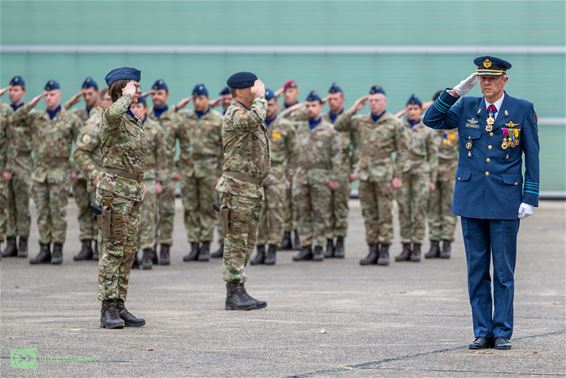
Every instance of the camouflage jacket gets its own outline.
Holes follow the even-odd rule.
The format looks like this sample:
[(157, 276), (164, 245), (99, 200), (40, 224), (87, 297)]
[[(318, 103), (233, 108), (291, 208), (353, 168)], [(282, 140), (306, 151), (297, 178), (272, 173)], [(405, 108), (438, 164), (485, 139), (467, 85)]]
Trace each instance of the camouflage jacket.
[[(0, 111), (0, 175), (6, 170), (6, 164), (7, 158), (6, 154), (7, 150), (7, 133), (8, 115), (8, 111), (3, 103), (1, 104)], [(4, 180), (0, 177), (0, 181)]]
[(163, 131), (159, 123), (148, 118), (146, 118), (142, 123), (147, 139), (148, 139), (147, 150), (144, 157), (144, 181), (162, 181), (166, 178), (167, 160), (167, 147), (165, 143)]
[[(341, 154), (342, 152), (342, 159), (341, 164), (339, 170), (339, 175), (346, 176), (354, 171), (355, 167), (353, 156), (352, 139), (353, 141), (352, 131), (337, 131), (339, 135)], [(327, 112), (321, 117), (330, 124), (334, 124), (338, 118), (336, 118), (333, 122), (330, 116), (330, 112)], [(340, 116), (343, 112), (339, 114)]]
[(183, 119), (183, 123), (180, 129), (180, 137), (182, 149), (178, 165), (180, 174), (184, 176), (193, 176), (198, 178), (213, 177), (218, 177), (221, 175), (223, 154), (222, 153), (222, 128), (223, 116), (214, 110), (210, 110), (199, 119), (195, 112), (191, 111), (180, 111), (179, 114)]
[(271, 142), (271, 174), (277, 179), (292, 178), (295, 172), (297, 160), (299, 155), (299, 149), (296, 132), (295, 128), (291, 122), (282, 118), (276, 117), (269, 126), (266, 126)]
[(101, 174), (102, 170), (102, 152), (99, 131), (102, 121), (103, 109), (98, 107), (91, 110), (89, 119), (85, 122), (83, 127), (80, 129), (79, 134), (76, 140), (76, 148), (73, 154), (74, 161), (77, 168), (83, 176), (88, 178), (91, 183), (93, 179)]
[(427, 128), (421, 121), (412, 128), (406, 119), (402, 119), (408, 145), (408, 155), (402, 168), (403, 173), (429, 173), (431, 181), (436, 181), (436, 177), (438, 168), (438, 150), (434, 140), (434, 130)]
[[(352, 109), (341, 115), (336, 121), (335, 128), (340, 131), (354, 131), (353, 152), (353, 157), (355, 164), (355, 173), (361, 181), (375, 181), (390, 180), (394, 177), (400, 177), (404, 163), (407, 158), (407, 143), (402, 124), (391, 113), (387, 112), (375, 123), (370, 114), (364, 115), (356, 115)], [(395, 164), (392, 155), (395, 151), (396, 155)]]
[(32, 173), (31, 177), (33, 181), (42, 182), (64, 182), (69, 179), (71, 164), (71, 155), (72, 147), (80, 128), (80, 122), (78, 118), (71, 113), (63, 109), (51, 120), (47, 111), (32, 111), (32, 106), (28, 104), (17, 110), (15, 114), (21, 111), (28, 114), (29, 124), (32, 131), (32, 140), (34, 159)]
[[(90, 109), (90, 111), (85, 107), (83, 108), (76, 109), (69, 111), (71, 112), (80, 120), (81, 124), (81, 128), (84, 127), (84, 126), (86, 122), (90, 117), (93, 111), (94, 110), (98, 108), (96, 108)], [(73, 155), (74, 169), (78, 171), (79, 175), (79, 179), (83, 179), (88, 178), (81, 171), (77, 164), (74, 160), (74, 152)], [(75, 147), (76, 149), (76, 144)]]
[(23, 106), (15, 111), (13, 111), (10, 105), (7, 105), (5, 110), (8, 118), (8, 123), (6, 131), (7, 138), (10, 142), (6, 148), (6, 170), (18, 175), (27, 176), (31, 175), (33, 165), (32, 156), (32, 135), (31, 120), (35, 113), (38, 113), (38, 110), (32, 109), (26, 111)]
[(158, 122), (163, 130), (165, 143), (167, 151), (167, 163), (165, 173), (168, 178), (172, 179), (175, 174), (176, 168), (175, 160), (176, 156), (177, 139), (181, 144), (181, 150), (186, 147), (186, 141), (181, 141), (180, 136), (180, 128), (182, 125), (182, 119), (174, 108), (170, 108), (162, 114), (158, 119), (152, 109), (149, 115), (150, 119)]
[(337, 173), (342, 161), (339, 137), (333, 126), (326, 121), (322, 120), (314, 129), (310, 129), (308, 121), (299, 122), (297, 125), (297, 134), (298, 144), (300, 151), (298, 160), (296, 178), (307, 177), (325, 182), (330, 180), (337, 179)]
[[(99, 132), (102, 148), (103, 172), (97, 183), (97, 189), (102, 189), (135, 201), (142, 201), (144, 193), (142, 182), (144, 170), (144, 162), (148, 141), (143, 128), (139, 120), (135, 119), (128, 110), (133, 98), (128, 95), (124, 95), (114, 102), (103, 114)], [(112, 172), (125, 172), (121, 175)], [(128, 179), (125, 175), (132, 177)], [(137, 175), (137, 179), (132, 178)]]
[(245, 197), (262, 198), (263, 194), (262, 184), (270, 172), (270, 146), (268, 133), (263, 123), (266, 116), (267, 104), (265, 98), (259, 97), (254, 100), (250, 109), (234, 100), (224, 116), (222, 130), (224, 159), (223, 164), (223, 175), (217, 184), (216, 190), (220, 192), (237, 194)]
[(433, 130), (434, 135), (433, 140), (438, 149), (438, 171), (437, 178), (444, 181), (453, 181), (458, 162), (459, 150), (459, 142), (458, 144), (459, 137), (457, 129), (451, 130)]

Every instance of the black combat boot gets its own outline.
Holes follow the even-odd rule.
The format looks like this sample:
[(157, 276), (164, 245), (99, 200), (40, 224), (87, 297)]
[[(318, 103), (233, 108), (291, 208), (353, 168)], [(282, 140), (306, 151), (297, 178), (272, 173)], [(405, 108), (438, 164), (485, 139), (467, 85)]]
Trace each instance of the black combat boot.
[(94, 240), (93, 254), (92, 259), (98, 261), (99, 259), (99, 243), (97, 239)]
[(293, 245), (293, 249), (299, 251), (302, 249), (301, 244), (300, 238), (300, 234), (298, 229), (295, 229), (293, 232), (294, 236)]
[(221, 243), (216, 251), (211, 254), (211, 258), (223, 258), (224, 252), (224, 245), (225, 244)]
[(344, 237), (340, 236), (338, 236), (336, 242), (336, 244), (334, 250), (334, 255), (332, 255), (336, 258), (344, 258), (345, 256), (345, 250), (344, 241)]
[(430, 243), (430, 248), (428, 252), (424, 255), (426, 259), (434, 258), (438, 258), (440, 256), (440, 252), (439, 241), (437, 240), (431, 240)]
[(227, 292), (225, 307), (226, 310), (237, 310), (244, 311), (265, 308), (267, 304), (263, 301), (256, 300), (247, 294), (243, 283), (230, 282), (226, 284)]
[(29, 260), (30, 264), (47, 264), (51, 262), (50, 244), (41, 244), (40, 242), (40, 250), (36, 257)]
[(389, 249), (390, 245), (388, 244), (380, 244), (379, 252), (379, 256), (377, 261), (377, 265), (384, 266), (390, 265), (389, 264), (390, 260), (389, 255)]
[(400, 262), (409, 261), (411, 256), (411, 243), (402, 243), (402, 251), (399, 255), (395, 257), (395, 261)]
[(210, 259), (210, 241), (203, 241), (200, 248), (198, 257), (198, 261), (203, 262), (208, 262)]
[(264, 262), (266, 266), (267, 265), (275, 265), (276, 263), (277, 246), (274, 244), (269, 244), (267, 254)]
[(116, 306), (115, 302), (112, 298), (108, 300), (103, 300), (101, 308), (101, 318), (100, 320), (102, 328), (107, 328), (111, 329), (124, 328), (125, 324), (124, 320), (120, 316)]
[(324, 260), (324, 254), (323, 247), (321, 246), (315, 246), (313, 253), (313, 255), (312, 260), (316, 262), (320, 262)]
[(372, 265), (376, 265), (378, 260), (379, 254), (378, 250), (379, 246), (375, 244), (370, 244), (368, 245), (369, 249), (369, 252), (367, 256), (358, 263), (363, 266)]
[(333, 239), (327, 239), (326, 247), (324, 251), (324, 258), (332, 258), (334, 255), (334, 248)]
[(143, 270), (148, 270), (152, 269), (153, 263), (153, 256), (154, 252), (152, 248), (144, 248), (142, 252), (142, 263), (141, 265)]
[(73, 260), (76, 261), (80, 261), (91, 260), (93, 255), (92, 245), (91, 244), (91, 240), (86, 239), (81, 241), (81, 249), (77, 255), (73, 256)]
[(299, 254), (293, 257), (293, 261), (303, 261), (312, 260), (313, 257), (311, 244), (307, 246), (303, 246), (300, 251)]
[(53, 252), (51, 258), (51, 264), (58, 265), (62, 264), (63, 260), (63, 243), (53, 243)]
[(281, 250), (292, 250), (293, 248), (291, 237), (291, 232), (289, 231), (285, 231), (281, 242), (280, 249)]
[(2, 252), (2, 257), (13, 257), (17, 256), (18, 249), (17, 251), (16, 237), (14, 236), (8, 236), (6, 240), (7, 243), (5, 248)]
[(191, 250), (188, 254), (183, 257), (183, 261), (187, 262), (192, 261), (194, 261), (198, 259), (199, 251), (199, 243), (195, 242), (191, 242)]
[(413, 243), (413, 246), (410, 257), (410, 261), (415, 262), (420, 262), (421, 260), (421, 243)]
[(440, 258), (449, 259), (451, 255), (451, 241), (447, 240), (443, 240), (442, 249), (439, 256)]
[(126, 327), (140, 327), (145, 325), (145, 320), (142, 318), (138, 318), (132, 314), (126, 309), (124, 301), (121, 299), (116, 299), (115, 305), (120, 317), (124, 322)]
[(137, 249), (134, 256), (134, 260), (133, 260), (131, 269), (140, 269), (140, 261), (138, 256), (139, 252)]
[(158, 248), (157, 250), (157, 245), (156, 242), (153, 246), (152, 251), (152, 261), (153, 265), (157, 265), (159, 263), (158, 256), (158, 252), (157, 254)]
[(20, 236), (19, 241), (17, 253), (17, 257), (24, 258), (28, 257), (28, 237)]
[(160, 247), (159, 265), (170, 265), (170, 245), (165, 244), (161, 244)]
[(265, 245), (257, 245), (256, 248), (257, 251), (256, 254), (250, 262), (251, 265), (257, 265), (264, 264), (265, 262)]

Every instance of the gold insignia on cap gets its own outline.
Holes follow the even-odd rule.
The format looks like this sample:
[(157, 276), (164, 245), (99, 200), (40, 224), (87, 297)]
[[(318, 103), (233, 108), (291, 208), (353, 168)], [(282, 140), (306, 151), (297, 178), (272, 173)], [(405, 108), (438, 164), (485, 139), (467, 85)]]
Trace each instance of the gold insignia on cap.
[(492, 63), (490, 59), (486, 58), (483, 62), (483, 67), (487, 69), (489, 69), (492, 65)]

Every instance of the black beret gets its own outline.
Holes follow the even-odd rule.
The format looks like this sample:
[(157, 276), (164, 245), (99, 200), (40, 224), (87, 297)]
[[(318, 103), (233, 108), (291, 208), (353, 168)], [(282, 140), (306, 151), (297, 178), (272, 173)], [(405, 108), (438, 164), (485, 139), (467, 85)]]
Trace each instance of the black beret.
[(257, 76), (253, 73), (249, 72), (239, 72), (230, 76), (227, 81), (227, 85), (231, 88), (238, 89), (248, 88), (253, 86), (256, 80), (258, 80)]
[(82, 84), (82, 89), (94, 88), (94, 89), (98, 90), (98, 86), (96, 81), (91, 77), (86, 77)]
[(513, 66), (508, 62), (499, 58), (491, 56), (481, 56), (474, 59), (474, 63), (477, 67), (477, 72), (478, 76), (497, 76), (504, 75), (508, 69), (509, 69)]
[(54, 80), (50, 80), (45, 84), (44, 89), (45, 91), (49, 91), (56, 90), (60, 89), (60, 86), (58, 82)]
[(9, 85), (14, 86), (20, 86), (25, 87), (25, 81), (22, 76), (16, 75), (18, 76), (15, 76), (10, 80)]
[(135, 68), (129, 67), (121, 67), (113, 70), (108, 73), (105, 78), (106, 82), (109, 87), (115, 82), (119, 80), (133, 80), (139, 82), (141, 79), (141, 72)]

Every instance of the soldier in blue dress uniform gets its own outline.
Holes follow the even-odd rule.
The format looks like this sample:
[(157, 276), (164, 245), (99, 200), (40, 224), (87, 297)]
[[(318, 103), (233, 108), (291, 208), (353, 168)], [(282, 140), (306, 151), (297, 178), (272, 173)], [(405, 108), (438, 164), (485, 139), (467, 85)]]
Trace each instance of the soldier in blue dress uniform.
[[(533, 208), (538, 206), (539, 190), (539, 146), (537, 118), (532, 102), (512, 97), (503, 90), (508, 80), (506, 73), (511, 67), (510, 63), (497, 57), (483, 56), (474, 59), (478, 70), (452, 89), (446, 89), (428, 110), (423, 120), (426, 126), (436, 129), (457, 129), (460, 137), (460, 154), (456, 177), (452, 210), (455, 215), (460, 215), (467, 260), (469, 298), (471, 304), (475, 339), (469, 349), (480, 349), (494, 347), (498, 349), (510, 349), (513, 323), (514, 272), (517, 248), (517, 236), (520, 220), (533, 214)], [(472, 89), (478, 79), (483, 97), (463, 96)], [(490, 269), (491, 259), (493, 263), (493, 296)], [(525, 165), (525, 172), (523, 177), (523, 156)]]

